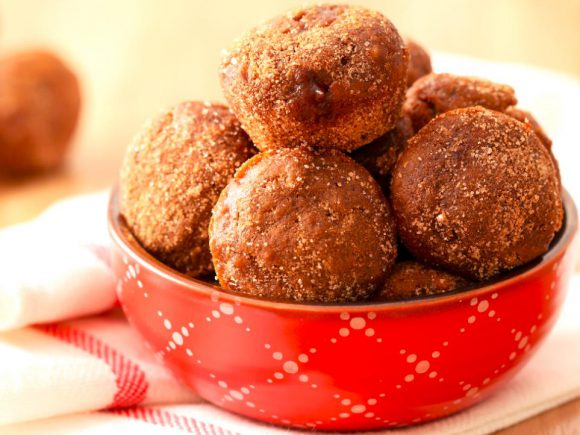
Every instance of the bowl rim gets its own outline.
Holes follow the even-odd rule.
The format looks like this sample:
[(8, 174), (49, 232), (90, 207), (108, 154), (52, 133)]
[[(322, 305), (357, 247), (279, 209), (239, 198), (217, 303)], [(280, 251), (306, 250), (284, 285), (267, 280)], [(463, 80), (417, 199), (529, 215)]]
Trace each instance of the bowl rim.
[(332, 312), (383, 311), (393, 309), (409, 309), (473, 298), (481, 294), (499, 290), (528, 279), (551, 266), (555, 259), (570, 246), (578, 229), (578, 213), (572, 197), (562, 188), (561, 195), (564, 212), (564, 218), (562, 228), (553, 240), (549, 249), (542, 257), (499, 276), (481, 285), (476, 284), (441, 294), (422, 296), (410, 299), (391, 301), (366, 301), (344, 304), (286, 302), (236, 293), (207, 282), (183, 274), (166, 265), (149, 254), (129, 232), (122, 230), (122, 218), (119, 208), (119, 188), (117, 183), (111, 190), (108, 208), (108, 225), (109, 233), (115, 245), (139, 263), (144, 264), (154, 273), (190, 291), (208, 296), (216, 295), (223, 300), (229, 299), (238, 303), (264, 308), (287, 311)]

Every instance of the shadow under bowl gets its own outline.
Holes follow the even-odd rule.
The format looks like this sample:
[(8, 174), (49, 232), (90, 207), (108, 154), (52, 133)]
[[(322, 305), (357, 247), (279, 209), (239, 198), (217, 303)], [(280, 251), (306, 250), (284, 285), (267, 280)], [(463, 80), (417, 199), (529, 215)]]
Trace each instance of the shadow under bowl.
[(541, 259), (479, 287), (405, 301), (340, 305), (310, 305), (278, 302), (233, 294), (209, 283), (187, 277), (164, 265), (147, 253), (131, 235), (119, 213), (117, 194), (114, 190), (110, 200), (109, 225), (113, 243), (113, 268), (118, 280), (118, 296), (130, 322), (150, 345), (160, 360), (185, 384), (205, 399), (224, 409), (255, 419), (283, 426), (324, 430), (363, 430), (400, 426), (424, 422), (452, 414), (483, 400), (508, 381), (525, 363), (555, 323), (573, 267), (572, 241), (577, 229), (577, 214), (570, 196), (564, 191), (565, 223), (549, 250)]

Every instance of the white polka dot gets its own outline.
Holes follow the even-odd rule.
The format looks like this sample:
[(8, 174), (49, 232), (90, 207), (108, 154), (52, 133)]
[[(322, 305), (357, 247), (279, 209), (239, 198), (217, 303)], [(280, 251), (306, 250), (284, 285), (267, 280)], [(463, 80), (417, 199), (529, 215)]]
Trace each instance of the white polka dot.
[(470, 389), (471, 388), (471, 384), (467, 384), (465, 385), (464, 385), (462, 389), (464, 390), (462, 391), (466, 391)]
[(337, 343), (337, 339), (335, 338), (331, 338), (330, 341), (332, 343)]
[(520, 340), (522, 336), (522, 332), (517, 332), (517, 333), (514, 338), (516, 340), (514, 341), (518, 341)]
[(171, 348), (172, 349), (176, 349), (177, 346), (176, 345), (172, 340), (171, 342), (170, 340), (169, 345)]
[(283, 379), (284, 377), (284, 375), (283, 374), (279, 372), (275, 372), (274, 375), (275, 378), (278, 379)]
[(283, 356), (284, 355), (280, 352), (275, 352), (272, 354), (272, 358), (276, 360), (282, 360)]
[(250, 394), (250, 390), (248, 388), (244, 387), (243, 387), (240, 389), (242, 393), (246, 394)]
[(144, 298), (148, 298), (149, 296), (147, 292), (144, 292)]
[(309, 359), (308, 355), (304, 354), (300, 354), (298, 358), (299, 361), (303, 363), (307, 363), (309, 360)]
[(226, 382), (221, 380), (219, 381), (218, 382), (218, 386), (220, 386), (222, 388), (227, 388), (228, 386)]
[(135, 278), (136, 276), (135, 270), (133, 266), (131, 265), (129, 265), (129, 272), (132, 277)]
[(373, 320), (376, 318), (376, 313), (374, 312), (369, 312), (367, 315), (368, 319)]
[(372, 412), (368, 412), (363, 415), (367, 418), (371, 418), (374, 417), (375, 414)]
[(347, 398), (346, 398), (342, 400), (341, 399), (341, 404), (345, 406), (347, 406), (351, 404), (351, 400)]
[(163, 323), (165, 328), (169, 330), (173, 327), (172, 326), (171, 322), (167, 319), (165, 319)]
[(316, 354), (316, 348), (311, 348), (310, 347), (309, 352), (314, 354), (315, 352)]
[(268, 384), (269, 383), (273, 383), (273, 380), (271, 379), (267, 379)]
[(377, 401), (376, 399), (372, 398), (370, 399), (368, 399), (367, 403), (372, 406), (372, 405), (376, 405)]
[(414, 376), (413, 374), (409, 374), (405, 376), (404, 380), (407, 382), (412, 382), (414, 380)]
[(439, 351), (436, 351), (432, 352), (432, 357), (435, 358), (439, 358), (440, 354), (440, 352)]
[(530, 330), (530, 334), (531, 333), (533, 334), (537, 329), (536, 325), (533, 325)]
[(307, 375), (303, 374), (302, 373), (299, 377), (300, 382), (304, 382), (304, 383), (308, 382), (309, 378)]
[(512, 352), (509, 356), (510, 361), (511, 360), (515, 359), (516, 355), (516, 352)]
[(228, 303), (221, 303), (219, 307), (220, 311), (224, 314), (226, 315), (230, 315), (233, 314), (234, 310), (234, 306)]
[(470, 304), (472, 306), (476, 305), (478, 301), (479, 300), (475, 297), (471, 299)]
[(270, 349), (271, 347), (271, 345), (267, 343), (263, 346), (267, 349)]
[(410, 354), (406, 359), (407, 362), (410, 363), (414, 363), (417, 359), (417, 355), (415, 354)]
[(313, 384), (310, 386), (314, 389), (318, 388), (318, 385), (317, 384)]
[(356, 317), (352, 319), (351, 318), (350, 324), (351, 328), (357, 330), (363, 329), (365, 327), (366, 323), (365, 319), (361, 317)]
[(518, 345), (518, 348), (521, 349), (525, 347), (528, 342), (528, 337), (526, 336), (522, 338)]
[(482, 383), (484, 384), (482, 385), (485, 385), (489, 383), (490, 382), (490, 378), (485, 378)]
[(401, 349), (399, 353), (402, 355), (406, 353), (406, 350), (405, 349)]
[(339, 333), (340, 336), (344, 337), (348, 336), (350, 332), (348, 328), (340, 328)]
[(477, 387), (473, 387), (475, 388), (471, 388), (468, 392), (467, 390), (466, 396), (469, 397), (473, 396), (474, 395), (478, 392), (478, 388)]
[(464, 333), (465, 332), (465, 328), (460, 328), (460, 333)]
[(207, 317), (205, 318), (207, 322), (211, 322), (211, 318), (209, 317)]
[(137, 280), (137, 285), (139, 288), (143, 288), (143, 283), (139, 280)]
[(163, 315), (161, 311), (157, 311), (157, 315), (160, 317), (164, 316)]
[(215, 318), (220, 318), (220, 312), (216, 310), (212, 310), (212, 316)]
[(194, 328), (196, 326), (194, 324), (190, 322), (188, 325), (190, 329)]
[(172, 335), (173, 340), (176, 344), (181, 346), (182, 345), (184, 341), (182, 335), (178, 332), (174, 332)]
[(189, 357), (193, 356), (193, 351), (192, 353), (191, 349), (187, 348), (189, 349), (186, 349), (186, 353)]
[(376, 339), (377, 343), (381, 343), (382, 342), (382, 338), (377, 338), (377, 341)]
[(417, 373), (423, 373), (427, 372), (430, 366), (430, 363), (426, 360), (422, 360), (417, 364), (415, 369)]
[(224, 398), (229, 401), (233, 401), (232, 397), (228, 395), (225, 395)]
[(339, 416), (341, 418), (347, 418), (351, 415), (348, 413), (340, 413)]
[(397, 390), (398, 389), (401, 389), (403, 387), (400, 385), (396, 385)]
[(469, 324), (473, 324), (476, 320), (476, 317), (473, 315), (471, 316), (467, 319), (467, 321)]
[(238, 324), (242, 324), (243, 323), (243, 319), (239, 316), (235, 316), (234, 318), (234, 322)]
[(361, 404), (357, 404), (359, 405), (355, 405), (351, 408), (351, 412), (357, 414), (358, 414), (362, 413), (366, 411), (366, 406)]
[(437, 376), (437, 372), (435, 371), (431, 371), (428, 376), (430, 377), (428, 378), (435, 378)]
[(441, 344), (445, 347), (447, 347), (449, 343), (447, 342), (449, 341), (446, 341)]
[(497, 299), (498, 297), (498, 293), (493, 293), (491, 296), (492, 299)]
[(340, 319), (344, 320), (348, 320), (350, 317), (349, 313), (345, 312), (341, 312), (343, 313), (340, 313)]
[(181, 332), (183, 336), (187, 337), (189, 336), (189, 332), (187, 328), (185, 326), (181, 328)]
[(369, 328), (365, 330), (365, 334), (366, 336), (370, 337), (374, 336), (375, 332), (373, 328)]
[(297, 363), (293, 361), (287, 361), (283, 364), (283, 368), (287, 373), (292, 374), (297, 373), (299, 369)]
[(339, 394), (335, 394), (332, 396), (336, 399), (340, 398), (340, 395)]
[(215, 379), (216, 377), (216, 375), (212, 373), (210, 373), (209, 376), (210, 378)]
[(494, 317), (496, 313), (495, 310), (490, 310), (488, 314), (489, 317), (492, 318)]
[(478, 304), (477, 310), (481, 313), (486, 312), (489, 307), (489, 303), (487, 300), (483, 300)]
[(252, 402), (248, 402), (250, 401), (246, 402), (246, 405), (251, 408), (255, 408), (255, 404)]

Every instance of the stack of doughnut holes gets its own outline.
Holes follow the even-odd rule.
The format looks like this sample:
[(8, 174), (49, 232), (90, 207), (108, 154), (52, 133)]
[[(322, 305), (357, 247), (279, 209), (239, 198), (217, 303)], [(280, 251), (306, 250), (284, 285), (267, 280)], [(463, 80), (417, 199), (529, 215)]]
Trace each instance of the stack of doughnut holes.
[(121, 171), (120, 210), (134, 236), (147, 251), (161, 261), (192, 278), (216, 279), (228, 291), (258, 297), (300, 303), (339, 303), (398, 300), (452, 291), (490, 279), (543, 255), (562, 225), (563, 215), (558, 168), (551, 151), (551, 141), (531, 114), (519, 108), (513, 88), (482, 79), (432, 72), (429, 54), (413, 40), (405, 41), (385, 15), (359, 6), (322, 5), (297, 8), (251, 29), (224, 52), (220, 72), (221, 84), (228, 106), (218, 103), (184, 102), (164, 111), (144, 127), (129, 147)]

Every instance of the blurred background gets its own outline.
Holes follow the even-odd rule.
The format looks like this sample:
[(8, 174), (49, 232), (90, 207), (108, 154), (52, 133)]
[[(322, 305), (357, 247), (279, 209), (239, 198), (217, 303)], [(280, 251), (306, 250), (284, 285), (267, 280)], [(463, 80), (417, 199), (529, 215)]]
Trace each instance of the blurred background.
[[(126, 146), (143, 122), (161, 108), (186, 99), (222, 100), (217, 74), (221, 50), (246, 29), (293, 6), (308, 3), (298, 0), (193, 1), (189, 0), (101, 0), (97, 1), (61, 0), (0, 0), (0, 52), (5, 54), (17, 49), (31, 47), (47, 47), (62, 56), (80, 76), (84, 96), (82, 118), (66, 168), (59, 173), (38, 178), (0, 182), (0, 226), (31, 217), (59, 197), (79, 192), (104, 188), (113, 183)], [(502, 0), (472, 1), (448, 0), (367, 0), (350, 2), (379, 10), (389, 17), (404, 35), (410, 35), (429, 49), (500, 61), (532, 64), (580, 78), (580, 0)]]

